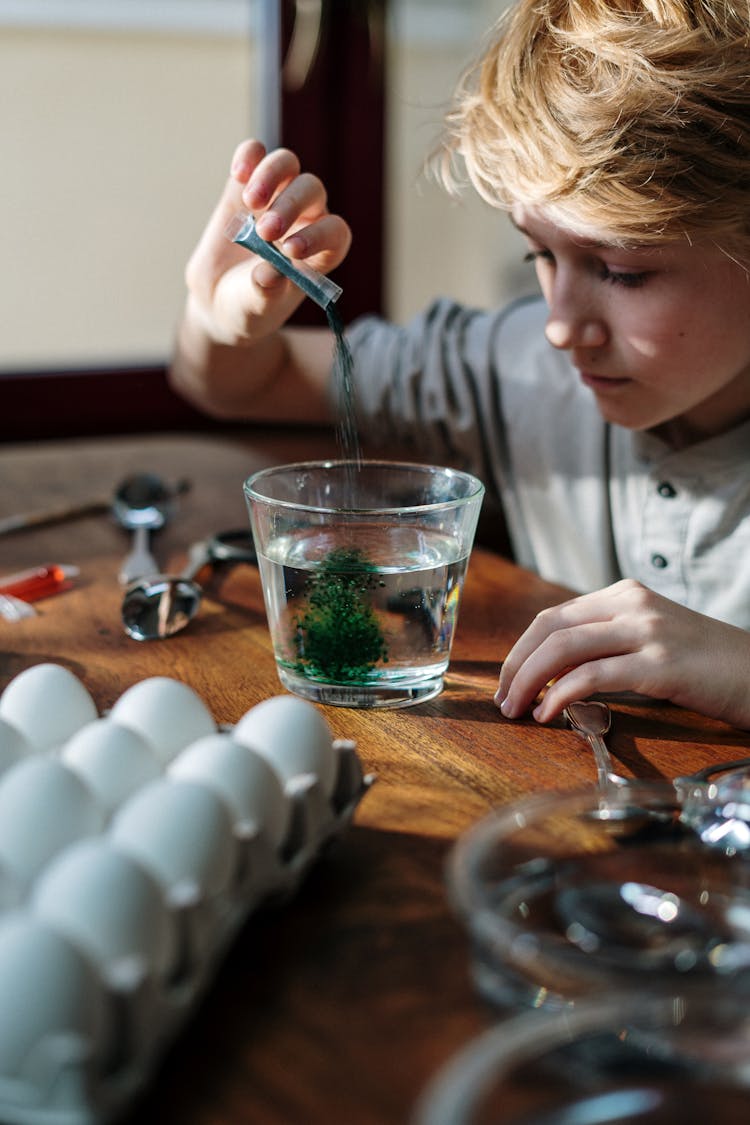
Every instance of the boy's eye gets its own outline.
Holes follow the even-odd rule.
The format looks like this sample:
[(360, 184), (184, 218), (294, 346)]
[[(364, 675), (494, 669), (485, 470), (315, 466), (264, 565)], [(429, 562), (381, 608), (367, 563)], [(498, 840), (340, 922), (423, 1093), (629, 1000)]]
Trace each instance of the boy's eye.
[[(601, 280), (611, 284), (633, 289), (638, 288), (644, 284), (649, 275), (649, 271), (618, 270), (607, 266), (604, 262), (594, 259), (594, 266)], [(524, 256), (524, 262), (531, 263), (543, 262), (550, 265), (555, 265), (555, 256), (549, 249), (535, 249), (527, 252)]]
[(621, 271), (613, 270), (602, 263), (601, 272), (602, 280), (628, 288), (637, 288), (643, 285), (648, 275), (647, 271)]

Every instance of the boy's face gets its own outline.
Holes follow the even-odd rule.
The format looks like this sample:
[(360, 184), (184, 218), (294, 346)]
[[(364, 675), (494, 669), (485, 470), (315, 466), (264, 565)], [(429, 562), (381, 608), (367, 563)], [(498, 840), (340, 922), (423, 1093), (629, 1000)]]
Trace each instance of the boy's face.
[(552, 345), (567, 351), (583, 382), (592, 390), (603, 418), (633, 430), (656, 429), (676, 447), (725, 430), (750, 415), (750, 275), (714, 245), (683, 241), (627, 250), (618, 249), (606, 240), (586, 240), (545, 218), (543, 211), (519, 206), (513, 209), (513, 221), (525, 235), (549, 313), (545, 334)]

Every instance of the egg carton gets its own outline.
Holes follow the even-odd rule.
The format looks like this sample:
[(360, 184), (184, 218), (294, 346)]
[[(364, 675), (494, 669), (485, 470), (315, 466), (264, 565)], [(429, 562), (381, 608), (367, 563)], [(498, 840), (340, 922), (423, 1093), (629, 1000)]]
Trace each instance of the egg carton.
[(316, 706), (294, 696), (274, 696), (251, 708), (234, 727), (218, 727), (198, 696), (179, 680), (156, 676), (133, 685), (101, 716), (82, 683), (61, 665), (44, 663), (24, 670), (0, 694), (0, 1120), (6, 1125), (104, 1125), (122, 1117), (149, 1082), (162, 1057), (212, 981), (226, 951), (253, 911), (288, 898), (327, 845), (342, 833), (374, 778), (363, 773), (354, 742), (335, 739)]

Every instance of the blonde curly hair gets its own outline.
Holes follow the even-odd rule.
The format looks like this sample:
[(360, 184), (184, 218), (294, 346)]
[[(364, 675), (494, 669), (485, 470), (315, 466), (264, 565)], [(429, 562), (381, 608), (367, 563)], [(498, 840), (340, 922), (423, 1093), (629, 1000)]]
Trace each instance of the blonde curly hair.
[(442, 150), (442, 177), (455, 188), (461, 162), (478, 193), (494, 206), (508, 208), (517, 202), (542, 208), (555, 221), (582, 233), (606, 231), (610, 239), (623, 244), (706, 238), (750, 257), (750, 0), (534, 0), (516, 0), (494, 27), (487, 47), (459, 85)]

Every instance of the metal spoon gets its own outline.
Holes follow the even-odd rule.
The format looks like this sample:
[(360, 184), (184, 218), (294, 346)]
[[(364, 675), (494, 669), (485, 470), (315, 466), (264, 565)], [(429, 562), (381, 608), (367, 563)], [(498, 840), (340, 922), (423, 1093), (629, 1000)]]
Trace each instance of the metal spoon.
[[(729, 852), (750, 851), (750, 757), (707, 766), (693, 774), (675, 778), (673, 782), (680, 823), (695, 833), (708, 845)], [(573, 728), (586, 739), (594, 752), (599, 784), (604, 792), (618, 793), (620, 799), (612, 806), (602, 805), (597, 818), (628, 824), (628, 828), (639, 827), (647, 821), (658, 822), (662, 816), (655, 811), (622, 804), (622, 794), (633, 782), (614, 771), (611, 757), (603, 737), (611, 728), (610, 708), (603, 702), (587, 700), (570, 703), (564, 713)], [(718, 782), (710, 780), (720, 774)]]
[(565, 709), (564, 713), (571, 726), (586, 740), (594, 753), (599, 785), (604, 796), (598, 810), (590, 814), (592, 818), (609, 822), (614, 830), (638, 831), (647, 824), (673, 820), (671, 814), (665, 811), (664, 816), (655, 810), (623, 802), (623, 795), (632, 783), (614, 770), (611, 757), (603, 736), (609, 731), (611, 724), (611, 712), (606, 703), (588, 700), (571, 702)]
[(167, 638), (184, 629), (198, 612), (202, 597), (202, 587), (193, 579), (207, 564), (226, 563), (256, 563), (256, 555), (250, 530), (235, 530), (220, 533), (207, 540), (196, 543), (189, 550), (189, 565), (181, 575), (152, 574), (131, 583), (126, 590), (122, 605), (122, 618), (126, 633), (136, 640), (150, 640)]
[(603, 737), (611, 728), (611, 713), (607, 704), (591, 700), (571, 702), (565, 709), (564, 713), (571, 726), (583, 737), (587, 740), (594, 754), (597, 770), (599, 785), (605, 790), (613, 786), (623, 786), (628, 784), (628, 780), (615, 772), (610, 754)]
[(159, 568), (148, 546), (148, 532), (160, 529), (172, 515), (175, 497), (189, 487), (186, 481), (180, 482), (172, 489), (168, 488), (159, 477), (151, 473), (137, 473), (123, 480), (116, 490), (112, 503), (112, 511), (115, 518), (122, 527), (133, 532), (132, 549), (123, 561), (119, 574), (120, 583), (125, 585), (149, 573), (157, 573)]

